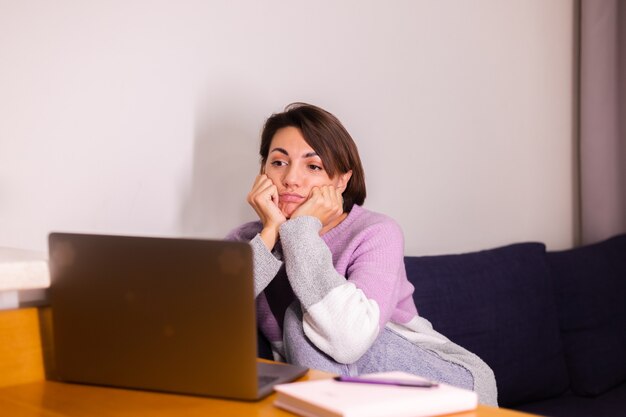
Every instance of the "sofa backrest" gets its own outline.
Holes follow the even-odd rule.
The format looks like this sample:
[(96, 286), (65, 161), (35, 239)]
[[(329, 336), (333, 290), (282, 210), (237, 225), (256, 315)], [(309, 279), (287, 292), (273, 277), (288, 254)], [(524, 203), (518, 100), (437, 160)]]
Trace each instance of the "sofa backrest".
[(555, 292), (565, 356), (571, 382), (571, 388), (574, 393), (585, 396), (595, 396), (605, 392), (626, 380), (626, 234), (594, 244), (565, 251), (548, 252), (548, 259), (555, 282)]

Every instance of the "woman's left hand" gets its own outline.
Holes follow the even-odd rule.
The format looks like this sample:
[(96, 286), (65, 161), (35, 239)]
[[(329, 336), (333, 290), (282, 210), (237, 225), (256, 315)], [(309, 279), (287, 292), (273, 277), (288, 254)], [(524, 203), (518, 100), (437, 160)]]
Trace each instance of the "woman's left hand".
[(331, 185), (327, 185), (319, 187), (314, 187), (311, 191), (307, 200), (293, 212), (291, 219), (302, 216), (312, 216), (318, 218), (321, 222), (323, 227), (340, 217), (343, 213), (343, 200), (342, 196), (343, 188), (337, 188)]

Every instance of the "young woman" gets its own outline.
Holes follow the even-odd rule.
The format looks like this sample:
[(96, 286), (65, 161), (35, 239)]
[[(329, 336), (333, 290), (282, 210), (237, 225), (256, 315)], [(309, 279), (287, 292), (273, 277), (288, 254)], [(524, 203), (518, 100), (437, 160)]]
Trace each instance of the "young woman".
[(437, 333), (426, 319), (418, 316), (412, 297), (413, 287), (407, 279), (404, 264), (404, 241), (400, 226), (388, 217), (362, 208), (366, 195), (364, 173), (356, 146), (339, 120), (323, 109), (305, 103), (293, 103), (284, 112), (272, 115), (265, 123), (261, 138), (261, 173), (257, 177), (247, 199), (258, 215), (259, 220), (242, 225), (230, 233), (227, 238), (251, 242), (254, 255), (255, 290), (259, 327), (271, 343), (275, 359), (345, 375), (400, 370), (476, 391), (482, 404), (498, 405), (494, 373), (481, 359)]

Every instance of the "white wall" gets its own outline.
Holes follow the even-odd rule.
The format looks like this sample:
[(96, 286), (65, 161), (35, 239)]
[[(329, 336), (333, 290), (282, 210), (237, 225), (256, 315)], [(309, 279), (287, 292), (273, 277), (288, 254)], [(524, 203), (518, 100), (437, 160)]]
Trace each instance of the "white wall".
[(47, 233), (52, 230), (156, 235), (221, 237), (236, 224), (255, 218), (244, 197), (257, 171), (258, 134), (265, 118), (291, 101), (307, 101), (328, 109), (342, 120), (360, 147), (368, 182), (367, 207), (396, 217), (405, 230), (407, 255), (474, 250), (522, 240), (541, 240), (553, 248), (571, 247), (575, 235), (576, 199), (573, 103), (573, 0), (375, 1), (151, 1), (0, 1), (0, 245), (45, 250)]

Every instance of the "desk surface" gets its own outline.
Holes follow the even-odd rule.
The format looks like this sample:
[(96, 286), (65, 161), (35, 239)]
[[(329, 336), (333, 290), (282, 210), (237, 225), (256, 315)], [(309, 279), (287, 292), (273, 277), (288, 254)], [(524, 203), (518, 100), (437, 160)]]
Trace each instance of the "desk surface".
[[(229, 416), (236, 417), (247, 416), (270, 417), (292, 416), (294, 415), (273, 406), (275, 393), (258, 402), (246, 402), (128, 390), (62, 383), (49, 381), (40, 381), (30, 383), (0, 388), (0, 414), (15, 417), (69, 417), (88, 416), (92, 417), (117, 416), (167, 417), (180, 416), (216, 417)], [(521, 417), (530, 415), (510, 410), (481, 406), (477, 410), (453, 415), (459, 417)], [(328, 374), (317, 371), (311, 371), (302, 380), (325, 378)]]

